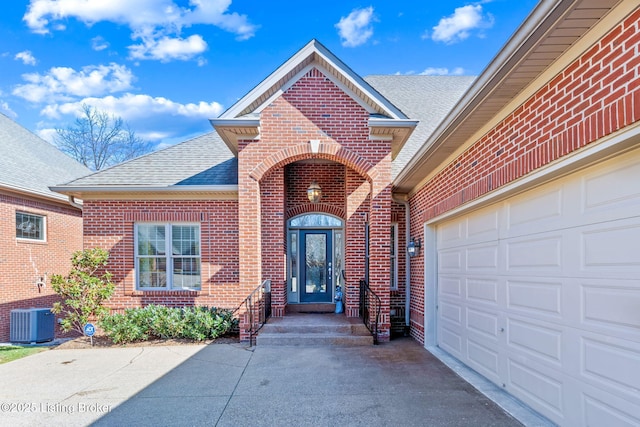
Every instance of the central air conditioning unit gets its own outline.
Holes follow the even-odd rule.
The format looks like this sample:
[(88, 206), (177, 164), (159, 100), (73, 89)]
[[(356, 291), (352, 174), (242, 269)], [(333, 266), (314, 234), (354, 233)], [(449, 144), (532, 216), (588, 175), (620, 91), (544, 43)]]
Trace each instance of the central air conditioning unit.
[(54, 340), (55, 326), (55, 317), (50, 308), (31, 308), (29, 309), (17, 309), (11, 310), (10, 317), (10, 341), (16, 343), (36, 343)]

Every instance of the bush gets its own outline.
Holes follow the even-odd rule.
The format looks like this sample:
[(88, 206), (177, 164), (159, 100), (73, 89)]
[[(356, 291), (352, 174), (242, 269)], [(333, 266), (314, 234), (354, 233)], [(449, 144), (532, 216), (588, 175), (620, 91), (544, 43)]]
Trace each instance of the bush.
[(75, 252), (72, 256), (72, 269), (68, 276), (54, 274), (51, 279), (52, 289), (62, 297), (62, 302), (57, 302), (53, 304), (52, 312), (56, 314), (63, 313), (61, 324), (62, 329), (66, 332), (73, 329), (84, 335), (84, 326), (92, 318), (99, 320), (108, 313), (108, 309), (102, 305), (113, 293), (116, 287), (110, 282), (111, 274), (107, 272), (97, 275), (98, 270), (107, 265), (109, 253), (103, 249), (95, 248)]
[(114, 314), (105, 316), (101, 322), (101, 326), (106, 335), (115, 343), (122, 343), (146, 340), (156, 338), (166, 339), (173, 338), (189, 339), (199, 341), (216, 338), (229, 332), (237, 326), (237, 321), (230, 310), (221, 310), (216, 308), (198, 307), (173, 308), (156, 305), (150, 305), (143, 308), (136, 308), (126, 309), (124, 314)]

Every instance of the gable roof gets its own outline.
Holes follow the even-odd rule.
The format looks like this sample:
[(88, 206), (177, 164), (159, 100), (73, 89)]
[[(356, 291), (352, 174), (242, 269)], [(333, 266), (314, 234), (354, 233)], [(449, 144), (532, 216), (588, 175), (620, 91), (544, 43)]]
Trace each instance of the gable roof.
[(392, 176), (395, 177), (411, 159), (426, 141), (431, 134), (463, 94), (475, 80), (475, 76), (437, 76), (415, 75), (372, 75), (364, 78), (367, 82), (411, 119), (417, 120), (418, 124), (398, 155), (394, 160), (392, 166)]
[(283, 93), (310, 70), (316, 68), (336, 85), (364, 108), (370, 115), (369, 125), (372, 130), (372, 134), (392, 136), (392, 156), (396, 154), (405, 143), (416, 123), (408, 118), (405, 114), (367, 82), (352, 70), (318, 41), (313, 39), (220, 116), (215, 119), (211, 119), (211, 123), (234, 154), (238, 152), (238, 139), (248, 139), (255, 138), (259, 132), (258, 128), (260, 123), (259, 113), (277, 97)]
[(219, 192), (227, 193), (237, 191), (237, 160), (214, 131), (186, 141), (114, 166), (52, 188), (55, 191), (82, 198), (92, 193), (142, 193), (153, 191), (182, 193), (186, 191)]
[(34, 196), (66, 201), (67, 198), (50, 190), (49, 186), (61, 182), (65, 182), (92, 173), (89, 169), (62, 152), (54, 146), (32, 133), (5, 115), (0, 112), (0, 188)]

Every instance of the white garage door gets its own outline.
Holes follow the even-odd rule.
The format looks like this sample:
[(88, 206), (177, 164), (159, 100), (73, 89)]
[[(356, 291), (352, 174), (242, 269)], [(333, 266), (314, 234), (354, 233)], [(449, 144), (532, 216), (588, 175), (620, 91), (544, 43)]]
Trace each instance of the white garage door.
[(437, 225), (438, 265), (438, 294), (437, 338), (439, 346), (558, 424), (569, 426), (640, 426), (640, 149), (631, 152), (466, 215)]

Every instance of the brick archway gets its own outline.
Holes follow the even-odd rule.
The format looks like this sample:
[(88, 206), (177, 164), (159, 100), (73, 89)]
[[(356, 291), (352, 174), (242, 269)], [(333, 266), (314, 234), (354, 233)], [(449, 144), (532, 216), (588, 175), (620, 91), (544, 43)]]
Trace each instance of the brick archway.
[(375, 180), (377, 173), (373, 165), (368, 161), (356, 153), (347, 149), (336, 143), (328, 142), (321, 142), (316, 152), (313, 151), (310, 143), (303, 143), (283, 149), (273, 154), (260, 163), (250, 172), (249, 176), (256, 181), (259, 182), (272, 170), (282, 167), (293, 162), (310, 159), (321, 159), (330, 160), (344, 165), (352, 169), (362, 176), (371, 183)]
[(302, 214), (311, 213), (323, 213), (332, 215), (341, 219), (344, 221), (346, 218), (344, 209), (331, 205), (320, 203), (315, 204), (311, 203), (307, 203), (309, 204), (300, 205), (290, 209), (286, 211), (284, 220), (286, 221), (294, 217)]

